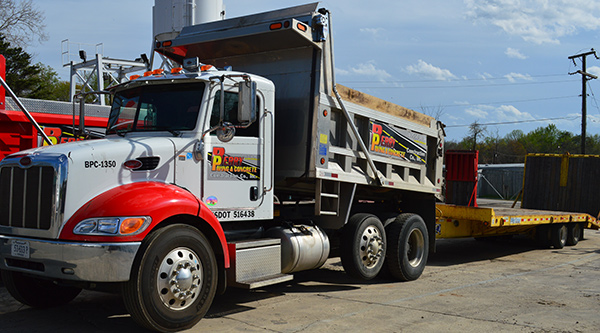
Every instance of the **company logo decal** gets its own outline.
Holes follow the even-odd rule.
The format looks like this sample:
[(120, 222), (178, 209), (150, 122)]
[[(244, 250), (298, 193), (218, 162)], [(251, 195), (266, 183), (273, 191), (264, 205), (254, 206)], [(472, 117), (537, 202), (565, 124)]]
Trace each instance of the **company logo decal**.
[(210, 165), (210, 169), (208, 175), (208, 179), (215, 180), (257, 180), (260, 178), (259, 155), (235, 154), (227, 154), (225, 147), (213, 147), (212, 152), (208, 152), (208, 158)]
[[(71, 133), (64, 131), (59, 127), (43, 127), (43, 131), (53, 144), (63, 143), (83, 140), (85, 138), (75, 136)], [(42, 139), (43, 145), (47, 145), (49, 144)]]
[(376, 154), (421, 164), (426, 164), (427, 155), (425, 142), (427, 136), (407, 130), (394, 127), (381, 123), (370, 121), (370, 130), (371, 138), (369, 150)]
[(214, 196), (211, 196), (206, 199), (206, 204), (210, 206), (213, 206), (217, 204), (218, 203), (218, 199)]

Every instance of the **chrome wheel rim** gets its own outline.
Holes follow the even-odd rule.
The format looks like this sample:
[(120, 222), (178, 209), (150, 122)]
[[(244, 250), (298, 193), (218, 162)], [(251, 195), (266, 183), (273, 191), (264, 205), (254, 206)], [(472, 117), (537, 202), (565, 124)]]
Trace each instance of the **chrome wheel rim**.
[(414, 228), (416, 229), (411, 230), (408, 240), (406, 250), (406, 255), (408, 262), (412, 267), (416, 267), (420, 266), (424, 256), (425, 250), (425, 245), (424, 236), (420, 229)]
[(202, 280), (202, 265), (197, 254), (189, 248), (180, 247), (172, 250), (163, 258), (158, 272), (157, 281), (157, 290), (160, 298), (164, 305), (173, 310), (183, 310), (189, 307), (199, 293)]
[(374, 226), (371, 225), (366, 228), (361, 236), (359, 253), (361, 260), (362, 264), (367, 268), (371, 268), (375, 267), (381, 258), (384, 248), (383, 239), (380, 230)]

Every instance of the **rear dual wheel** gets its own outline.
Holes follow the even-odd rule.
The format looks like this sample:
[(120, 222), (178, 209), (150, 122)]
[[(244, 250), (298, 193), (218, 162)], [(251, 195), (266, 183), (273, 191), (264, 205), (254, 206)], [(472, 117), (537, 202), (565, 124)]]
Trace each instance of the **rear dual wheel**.
[(567, 227), (567, 234), (566, 245), (571, 246), (578, 244), (578, 243), (582, 238), (583, 240), (583, 228), (581, 224), (582, 223), (569, 223)]
[(405, 213), (398, 216), (393, 222), (386, 226), (386, 231), (388, 243), (385, 265), (393, 277), (402, 281), (410, 281), (418, 279), (424, 270), (428, 258), (429, 242), (427, 229), (424, 220), (418, 215), (409, 213)]
[(536, 240), (541, 247), (549, 247), (551, 246), (556, 249), (562, 249), (565, 245), (571, 246), (576, 245), (582, 237), (583, 233), (583, 229), (580, 223), (569, 223), (567, 224), (561, 224), (541, 225), (536, 227)]
[(352, 216), (342, 232), (342, 236), (340, 246), (340, 251), (341, 261), (345, 271), (352, 276), (364, 280), (369, 280), (377, 276), (381, 269), (385, 258), (386, 246), (386, 239), (385, 230), (381, 221), (375, 215), (360, 213)]
[(568, 236), (567, 226), (564, 224), (553, 224), (555, 225), (551, 225), (550, 232), (550, 244), (556, 249), (562, 249), (567, 243), (567, 234)]

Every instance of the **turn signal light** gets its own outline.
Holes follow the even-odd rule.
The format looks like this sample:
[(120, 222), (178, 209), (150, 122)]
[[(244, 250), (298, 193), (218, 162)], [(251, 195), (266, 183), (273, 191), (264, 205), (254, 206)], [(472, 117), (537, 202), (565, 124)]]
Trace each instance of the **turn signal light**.
[(150, 224), (152, 220), (150, 216), (139, 216), (135, 217), (115, 217), (93, 218), (87, 219), (80, 222), (73, 228), (73, 234), (84, 235), (109, 236), (130, 236), (138, 234), (144, 231)]
[(124, 219), (121, 223), (120, 230), (120, 234), (124, 235), (131, 234), (136, 232), (143, 226), (147, 219), (138, 217), (133, 217), (135, 218), (128, 218)]
[(132, 75), (131, 77), (130, 75), (130, 80), (135, 80), (139, 78), (140, 77), (142, 76), (140, 75)]

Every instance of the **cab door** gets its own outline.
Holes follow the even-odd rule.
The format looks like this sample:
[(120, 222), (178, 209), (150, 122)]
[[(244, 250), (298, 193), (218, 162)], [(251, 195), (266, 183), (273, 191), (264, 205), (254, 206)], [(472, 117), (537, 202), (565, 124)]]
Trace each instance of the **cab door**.
[[(204, 136), (204, 152), (202, 200), (214, 213), (217, 218), (222, 221), (266, 218), (267, 217), (260, 208), (264, 201), (264, 177), (265, 173), (264, 158), (264, 143), (260, 134), (264, 126), (262, 117), (256, 117), (256, 121), (246, 128), (237, 127), (234, 137), (228, 142), (220, 141), (215, 130)], [(224, 121), (238, 126), (242, 125), (237, 121), (238, 109), (238, 93), (236, 89), (224, 92)], [(211, 128), (219, 124), (220, 116), (220, 105), (221, 93), (220, 88), (211, 95), (212, 105), (209, 116), (205, 124), (205, 129)], [(263, 104), (261, 98), (257, 98), (257, 110), (261, 110)]]

